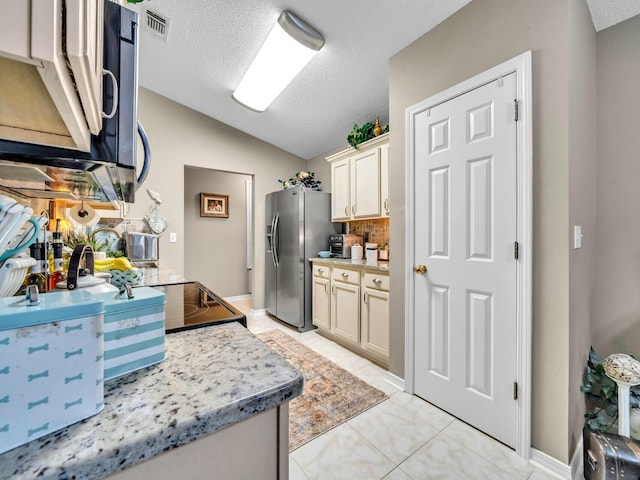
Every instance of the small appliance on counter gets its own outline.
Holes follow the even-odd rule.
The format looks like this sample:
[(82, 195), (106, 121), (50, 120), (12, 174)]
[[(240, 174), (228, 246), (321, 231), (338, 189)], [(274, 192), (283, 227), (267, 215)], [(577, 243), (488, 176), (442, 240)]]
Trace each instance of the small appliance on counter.
[(365, 252), (366, 260), (369, 261), (377, 261), (378, 259), (378, 246), (376, 243), (366, 242), (365, 245)]
[(356, 259), (361, 260), (363, 257), (363, 247), (358, 243), (357, 243), (351, 246), (351, 259)]
[(125, 236), (127, 256), (133, 265), (140, 265), (157, 267), (159, 259), (159, 235), (145, 233), (131, 232), (126, 232)]
[(351, 249), (353, 245), (357, 244), (362, 245), (363, 243), (363, 236), (352, 234), (332, 234), (329, 238), (329, 249), (333, 257), (347, 259), (352, 258)]

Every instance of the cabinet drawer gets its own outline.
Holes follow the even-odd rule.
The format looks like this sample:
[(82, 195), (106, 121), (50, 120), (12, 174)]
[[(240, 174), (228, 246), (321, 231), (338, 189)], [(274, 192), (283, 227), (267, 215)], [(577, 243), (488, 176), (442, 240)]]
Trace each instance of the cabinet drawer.
[(325, 265), (321, 265), (313, 264), (313, 275), (316, 277), (324, 278), (329, 279), (330, 277), (330, 267), (329, 267)]
[(332, 274), (331, 278), (338, 281), (355, 284), (360, 284), (360, 275), (358, 271), (351, 270), (333, 267), (332, 270)]
[(367, 287), (376, 289), (385, 290), (389, 290), (389, 276), (385, 274), (366, 272), (368, 273), (364, 273), (363, 285)]

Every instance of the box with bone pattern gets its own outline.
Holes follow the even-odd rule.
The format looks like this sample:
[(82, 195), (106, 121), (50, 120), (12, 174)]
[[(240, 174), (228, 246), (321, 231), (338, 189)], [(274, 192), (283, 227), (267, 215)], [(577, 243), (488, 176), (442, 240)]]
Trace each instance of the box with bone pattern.
[(104, 371), (103, 344), (104, 303), (89, 293), (77, 292), (77, 295), (40, 294), (36, 305), (23, 296), (0, 298), (0, 454), (96, 414), (103, 408), (103, 379)]

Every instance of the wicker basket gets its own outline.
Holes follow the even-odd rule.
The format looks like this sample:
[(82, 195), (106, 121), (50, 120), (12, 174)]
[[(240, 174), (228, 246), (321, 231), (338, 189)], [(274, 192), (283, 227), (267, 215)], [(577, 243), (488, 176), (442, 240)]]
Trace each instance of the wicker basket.
[(110, 270), (109, 272), (111, 275), (111, 284), (119, 287), (128, 284), (132, 286), (138, 285), (143, 281), (144, 277), (144, 273), (142, 269), (128, 270)]

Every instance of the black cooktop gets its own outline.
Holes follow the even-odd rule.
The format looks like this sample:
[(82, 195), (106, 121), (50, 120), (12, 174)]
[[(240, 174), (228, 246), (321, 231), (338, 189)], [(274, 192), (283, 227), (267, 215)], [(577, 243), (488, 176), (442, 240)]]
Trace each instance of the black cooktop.
[(164, 293), (166, 297), (165, 314), (166, 332), (169, 333), (236, 321), (247, 327), (246, 316), (198, 282), (183, 283), (151, 286)]

